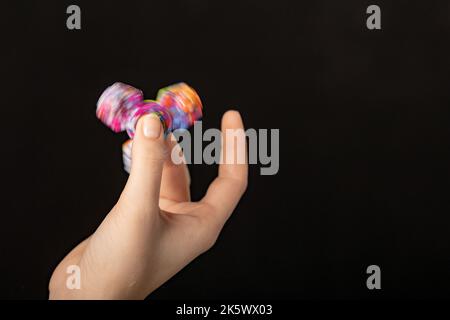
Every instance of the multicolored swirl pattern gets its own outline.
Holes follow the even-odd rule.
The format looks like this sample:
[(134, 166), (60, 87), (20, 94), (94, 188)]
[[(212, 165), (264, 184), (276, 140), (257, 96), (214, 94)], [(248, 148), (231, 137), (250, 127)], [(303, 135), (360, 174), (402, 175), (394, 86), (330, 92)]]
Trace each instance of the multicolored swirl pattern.
[[(187, 129), (202, 117), (202, 111), (203, 107), (200, 99), (196, 91), (185, 83), (178, 83), (159, 90), (156, 101), (152, 100), (144, 100), (142, 91), (123, 83), (117, 82), (106, 89), (98, 100), (96, 113), (98, 118), (106, 125), (115, 132), (127, 131), (130, 138), (133, 139), (135, 132), (138, 119), (142, 116), (148, 114), (156, 114), (161, 121), (165, 135), (177, 129)], [(132, 139), (123, 144), (123, 157), (125, 170), (129, 172), (131, 168), (131, 153)]]

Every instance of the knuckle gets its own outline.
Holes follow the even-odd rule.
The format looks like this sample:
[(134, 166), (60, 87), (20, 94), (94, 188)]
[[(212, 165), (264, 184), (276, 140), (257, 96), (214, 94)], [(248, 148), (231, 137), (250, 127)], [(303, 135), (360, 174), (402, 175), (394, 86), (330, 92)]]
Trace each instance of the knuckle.
[(168, 153), (167, 150), (163, 144), (157, 143), (148, 143), (143, 146), (144, 150), (143, 155), (146, 159), (147, 160), (151, 162), (159, 162), (164, 161), (167, 157)]
[(241, 180), (240, 189), (243, 194), (247, 189), (248, 185), (248, 179), (246, 176), (245, 178)]
[(200, 247), (202, 252), (204, 252), (212, 248), (216, 243), (219, 235), (222, 228), (222, 224), (218, 223), (216, 218), (215, 220), (212, 216), (205, 217), (199, 218), (199, 228), (200, 232), (198, 234), (201, 239), (200, 241), (201, 243)]

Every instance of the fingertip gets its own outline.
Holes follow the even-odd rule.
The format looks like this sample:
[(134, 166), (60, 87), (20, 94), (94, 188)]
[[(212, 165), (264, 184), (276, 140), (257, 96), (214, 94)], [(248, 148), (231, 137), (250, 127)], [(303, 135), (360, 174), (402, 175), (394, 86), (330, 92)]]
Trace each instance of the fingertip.
[(222, 127), (227, 128), (242, 128), (244, 127), (241, 115), (240, 115), (239, 111), (233, 109), (229, 109), (231, 110), (226, 111), (223, 116), (222, 119)]
[(146, 138), (155, 139), (157, 139), (161, 137), (162, 127), (161, 121), (158, 116), (152, 113), (151, 113), (141, 117), (138, 121), (136, 128), (136, 132), (138, 136), (142, 136)]
[(226, 111), (225, 114), (226, 115), (231, 115), (240, 116), (240, 114), (238, 110), (234, 109), (230, 109)]

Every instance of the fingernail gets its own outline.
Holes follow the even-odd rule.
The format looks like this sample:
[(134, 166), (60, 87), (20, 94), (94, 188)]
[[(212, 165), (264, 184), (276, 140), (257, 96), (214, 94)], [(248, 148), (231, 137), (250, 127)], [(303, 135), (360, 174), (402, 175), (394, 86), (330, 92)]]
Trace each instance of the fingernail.
[(146, 116), (145, 116), (143, 120), (143, 132), (145, 137), (155, 139), (159, 137), (161, 133), (161, 123), (159, 117), (155, 115), (151, 114)]

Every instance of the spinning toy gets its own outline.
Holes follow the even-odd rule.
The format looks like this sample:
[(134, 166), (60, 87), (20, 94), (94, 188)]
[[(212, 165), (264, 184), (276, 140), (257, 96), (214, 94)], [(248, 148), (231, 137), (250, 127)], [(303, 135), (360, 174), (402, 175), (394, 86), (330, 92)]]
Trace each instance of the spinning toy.
[[(200, 99), (195, 90), (184, 83), (180, 83), (169, 86), (159, 90), (157, 96), (157, 100), (144, 100), (142, 91), (128, 85), (117, 82), (106, 89), (98, 100), (96, 113), (98, 118), (106, 125), (115, 132), (127, 131), (130, 138), (133, 139), (135, 132), (138, 119), (142, 116), (148, 114), (156, 114), (161, 121), (165, 135), (177, 129), (187, 129), (196, 121), (202, 117), (202, 104)], [(124, 168), (128, 173), (131, 166), (131, 152), (132, 140), (128, 140), (122, 147), (123, 153)]]

